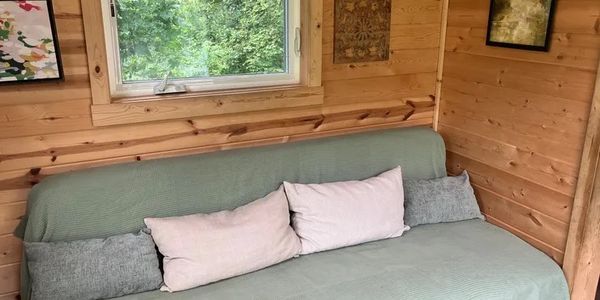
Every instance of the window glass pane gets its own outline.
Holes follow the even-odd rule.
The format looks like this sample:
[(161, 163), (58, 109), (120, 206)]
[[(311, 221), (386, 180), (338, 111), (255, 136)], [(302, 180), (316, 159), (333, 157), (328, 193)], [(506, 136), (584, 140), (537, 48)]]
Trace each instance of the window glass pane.
[(117, 0), (117, 30), (119, 41), (121, 64), (121, 74), (123, 82), (162, 79), (167, 72), (171, 71), (171, 78), (196, 78), (231, 75), (287, 73), (286, 0)]

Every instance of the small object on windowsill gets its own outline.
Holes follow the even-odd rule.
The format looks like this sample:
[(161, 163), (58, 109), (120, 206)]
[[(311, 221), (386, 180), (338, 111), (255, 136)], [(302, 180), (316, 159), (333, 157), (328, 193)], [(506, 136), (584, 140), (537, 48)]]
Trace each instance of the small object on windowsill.
[(170, 72), (168, 72), (165, 76), (165, 77), (161, 83), (154, 87), (154, 94), (157, 95), (175, 94), (182, 93), (186, 93), (187, 91), (185, 85), (172, 83), (169, 83)]

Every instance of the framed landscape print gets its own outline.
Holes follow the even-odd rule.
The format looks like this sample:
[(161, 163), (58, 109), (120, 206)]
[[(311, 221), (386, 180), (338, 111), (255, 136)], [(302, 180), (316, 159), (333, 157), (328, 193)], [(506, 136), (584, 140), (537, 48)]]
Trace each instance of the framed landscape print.
[(27, 82), (34, 82), (63, 79), (63, 74), (51, 0), (22, 0), (16, 1), (0, 0), (0, 84)]
[(555, 0), (491, 0), (490, 12), (486, 45), (541, 51), (548, 51), (551, 38), (551, 28), (555, 4)]

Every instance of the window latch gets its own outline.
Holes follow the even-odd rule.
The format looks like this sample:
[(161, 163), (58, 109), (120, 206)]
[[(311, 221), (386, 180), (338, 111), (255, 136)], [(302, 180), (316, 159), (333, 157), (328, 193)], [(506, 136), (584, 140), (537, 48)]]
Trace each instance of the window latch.
[(185, 85), (172, 83), (169, 83), (169, 78), (171, 73), (170, 71), (165, 74), (165, 75), (164, 79), (159, 84), (154, 87), (154, 94), (157, 95), (173, 94), (180, 93), (186, 93), (187, 91)]
[(301, 34), (301, 30), (298, 26), (295, 30), (295, 37), (294, 41), (295, 51), (298, 56), (302, 55), (301, 54), (302, 42)]
[(114, 19), (116, 16), (116, 10), (114, 2), (114, 0), (110, 0), (110, 9), (111, 15)]

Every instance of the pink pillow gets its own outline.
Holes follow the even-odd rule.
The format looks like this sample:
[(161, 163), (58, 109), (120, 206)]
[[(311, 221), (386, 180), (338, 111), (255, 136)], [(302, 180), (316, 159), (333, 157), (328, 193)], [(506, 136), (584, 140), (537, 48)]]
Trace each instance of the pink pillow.
[(292, 225), (301, 241), (303, 255), (382, 239), (398, 237), (405, 231), (409, 229), (404, 223), (404, 198), (401, 167), (399, 167), (375, 177), (362, 181), (354, 181), (318, 184), (292, 184), (285, 181), (284, 185), (292, 213)]
[(211, 214), (200, 214), (169, 218), (145, 218), (145, 223), (151, 230), (151, 234), (160, 251), (164, 256), (164, 286), (160, 290), (172, 292), (180, 291), (251, 272), (276, 264), (298, 255), (300, 250), (300, 242), (290, 225), (288, 202), (282, 188), (262, 198), (232, 211), (224, 211)]

